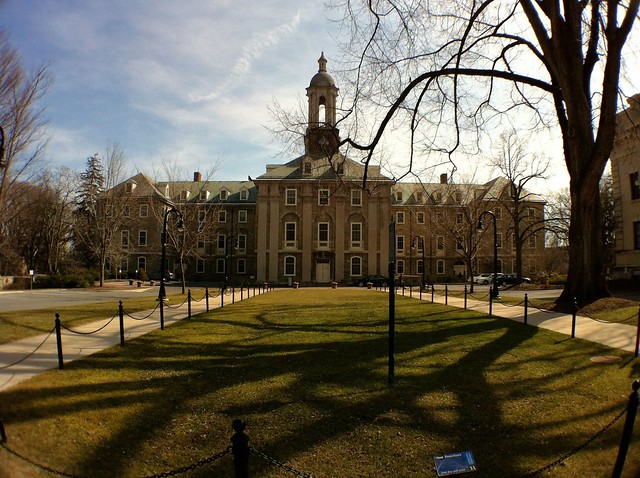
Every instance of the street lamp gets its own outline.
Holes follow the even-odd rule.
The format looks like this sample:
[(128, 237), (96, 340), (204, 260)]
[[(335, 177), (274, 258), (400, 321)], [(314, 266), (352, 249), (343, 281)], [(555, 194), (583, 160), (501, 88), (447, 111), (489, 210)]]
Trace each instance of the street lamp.
[(492, 298), (499, 298), (499, 292), (497, 280), (498, 266), (498, 251), (497, 228), (497, 219), (495, 215), (492, 211), (487, 210), (481, 213), (479, 217), (478, 226), (478, 230), (483, 230), (484, 226), (482, 221), (484, 216), (487, 215), (492, 216), (494, 229), (493, 228), (494, 256), (494, 264), (493, 283), (491, 291)]
[[(161, 234), (162, 249), (160, 269), (160, 288), (158, 298), (161, 305), (161, 311), (162, 313), (162, 301), (166, 299), (165, 284), (166, 252), (167, 244), (167, 228), (168, 216), (171, 214), (176, 214), (179, 219), (177, 228), (179, 232), (184, 232), (184, 219), (182, 213), (173, 206), (169, 207), (171, 208), (165, 210), (164, 214), (162, 236)], [(161, 326), (163, 325), (163, 317), (161, 312)]]
[(425, 271), (426, 267), (425, 248), (425, 242), (424, 237), (420, 236), (415, 236), (412, 240), (412, 246), (420, 249), (420, 241), (422, 245), (422, 276), (421, 289), (423, 289), (425, 285)]

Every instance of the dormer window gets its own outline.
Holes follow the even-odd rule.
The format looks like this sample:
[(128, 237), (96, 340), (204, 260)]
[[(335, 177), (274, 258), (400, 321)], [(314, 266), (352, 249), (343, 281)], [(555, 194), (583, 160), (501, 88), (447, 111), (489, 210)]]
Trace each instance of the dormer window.
[(206, 190), (201, 190), (199, 194), (199, 200), (202, 201), (207, 201), (209, 198), (210, 192)]
[(180, 200), (182, 201), (186, 201), (188, 200), (190, 195), (190, 191), (186, 190), (182, 190), (180, 194)]
[(396, 194), (396, 199), (398, 202), (402, 202), (403, 200), (403, 196), (402, 191), (397, 191)]
[(221, 189), (220, 192), (219, 197), (220, 195), (220, 200), (227, 200), (228, 196), (228, 191), (225, 189)]
[(127, 182), (125, 186), (125, 191), (128, 193), (132, 193), (136, 187), (137, 185), (135, 182), (131, 181), (129, 182)]
[(244, 201), (249, 199), (248, 198), (249, 194), (247, 189), (242, 189), (240, 192), (240, 200)]
[(309, 161), (305, 161), (303, 165), (304, 171), (303, 171), (305, 175), (310, 175), (312, 171), (311, 162)]

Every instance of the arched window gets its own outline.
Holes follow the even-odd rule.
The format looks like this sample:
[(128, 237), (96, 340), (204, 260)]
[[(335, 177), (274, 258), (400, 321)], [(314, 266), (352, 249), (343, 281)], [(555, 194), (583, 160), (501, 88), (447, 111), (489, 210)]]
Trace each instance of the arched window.
[(286, 256), (284, 259), (284, 275), (287, 276), (295, 276), (296, 266), (296, 260), (295, 256)]
[(358, 277), (362, 275), (362, 258), (358, 256), (355, 256), (351, 258), (350, 270), (351, 270), (351, 276), (353, 276)]

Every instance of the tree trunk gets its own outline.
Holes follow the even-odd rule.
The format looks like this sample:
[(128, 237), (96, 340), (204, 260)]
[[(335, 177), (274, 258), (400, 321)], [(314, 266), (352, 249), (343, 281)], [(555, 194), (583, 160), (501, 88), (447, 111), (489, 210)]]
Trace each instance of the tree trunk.
[(605, 257), (603, 247), (601, 220), (601, 206), (598, 185), (601, 172), (595, 168), (586, 173), (587, 180), (583, 181), (582, 187), (575, 186), (576, 181), (572, 180), (570, 189), (572, 205), (571, 212), (571, 220), (569, 232), (569, 271), (566, 285), (563, 292), (558, 300), (559, 304), (572, 304), (575, 299), (580, 306), (585, 304), (610, 295), (606, 282), (605, 271)]

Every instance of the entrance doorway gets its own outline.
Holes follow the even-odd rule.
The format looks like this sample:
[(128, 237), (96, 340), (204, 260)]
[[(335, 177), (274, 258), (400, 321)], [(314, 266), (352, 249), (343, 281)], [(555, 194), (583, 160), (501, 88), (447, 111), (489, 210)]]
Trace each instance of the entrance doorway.
[(316, 283), (326, 283), (330, 282), (331, 278), (330, 271), (330, 259), (318, 259), (316, 263)]

